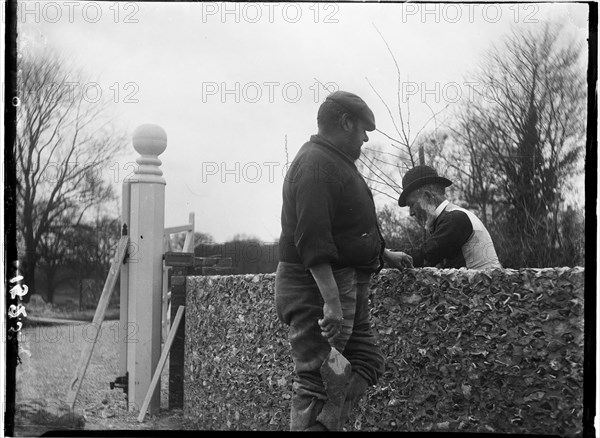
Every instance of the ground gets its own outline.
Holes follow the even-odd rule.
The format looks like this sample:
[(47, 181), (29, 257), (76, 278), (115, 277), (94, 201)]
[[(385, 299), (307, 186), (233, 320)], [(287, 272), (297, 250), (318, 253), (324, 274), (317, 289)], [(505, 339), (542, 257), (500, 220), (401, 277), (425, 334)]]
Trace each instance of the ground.
[[(38, 436), (50, 430), (75, 428), (89, 430), (173, 430), (191, 428), (183, 418), (182, 410), (168, 410), (168, 360), (161, 375), (161, 408), (156, 416), (147, 415), (142, 423), (137, 422), (138, 412), (127, 412), (125, 393), (120, 388), (110, 389), (110, 382), (115, 380), (118, 375), (118, 321), (114, 319), (104, 322), (72, 413), (63, 408), (69, 384), (75, 375), (81, 352), (86, 342), (92, 339), (95, 328), (92, 323), (65, 324), (55, 325), (26, 323), (20, 335), (19, 352), (21, 363), (17, 367), (16, 408), (14, 436)], [(45, 312), (44, 316), (48, 317), (49, 313)]]

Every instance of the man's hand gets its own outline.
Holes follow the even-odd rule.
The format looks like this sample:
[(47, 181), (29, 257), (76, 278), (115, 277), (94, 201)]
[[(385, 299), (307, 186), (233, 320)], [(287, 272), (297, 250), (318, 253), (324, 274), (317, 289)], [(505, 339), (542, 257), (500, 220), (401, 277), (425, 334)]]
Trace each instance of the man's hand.
[(384, 258), (390, 267), (399, 269), (401, 270), (405, 268), (413, 268), (413, 260), (411, 256), (403, 252), (399, 251), (391, 251), (385, 248), (384, 253)]
[(323, 307), (323, 318), (317, 321), (322, 331), (322, 336), (330, 340), (339, 334), (343, 317), (338, 288), (333, 275), (330, 264), (320, 264), (309, 268), (317, 285), (325, 303)]
[(319, 325), (321, 328), (321, 335), (329, 340), (335, 338), (340, 332), (343, 319), (343, 315), (339, 298), (330, 304), (326, 302), (323, 307), (324, 318), (318, 320)]

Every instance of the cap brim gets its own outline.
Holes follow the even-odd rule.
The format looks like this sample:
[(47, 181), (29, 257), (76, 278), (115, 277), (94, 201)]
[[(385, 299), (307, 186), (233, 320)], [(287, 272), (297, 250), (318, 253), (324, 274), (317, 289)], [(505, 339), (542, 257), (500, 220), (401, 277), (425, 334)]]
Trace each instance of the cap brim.
[(399, 207), (407, 207), (406, 199), (410, 193), (418, 188), (423, 186), (427, 184), (439, 184), (445, 187), (449, 187), (452, 183), (449, 179), (442, 177), (430, 177), (426, 177), (420, 178), (414, 181), (406, 187), (403, 190), (398, 200)]
[(365, 130), (370, 132), (375, 130), (376, 128), (376, 126), (369, 121), (363, 118), (363, 122), (364, 120), (366, 124), (365, 126)]

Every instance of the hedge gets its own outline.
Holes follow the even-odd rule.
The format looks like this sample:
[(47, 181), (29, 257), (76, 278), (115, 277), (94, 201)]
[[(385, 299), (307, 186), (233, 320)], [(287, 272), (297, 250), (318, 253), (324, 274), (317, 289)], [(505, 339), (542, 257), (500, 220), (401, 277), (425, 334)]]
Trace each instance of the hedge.
[[(584, 268), (502, 269), (487, 271), (423, 269), (383, 270), (371, 280), (371, 312), (373, 325), (386, 358), (386, 371), (376, 386), (370, 388), (363, 402), (346, 426), (346, 430), (483, 432), (580, 436), (582, 432), (583, 394)], [(203, 430), (288, 430), (293, 367), (289, 352), (286, 327), (278, 321), (274, 308), (274, 274), (186, 277), (184, 415)]]

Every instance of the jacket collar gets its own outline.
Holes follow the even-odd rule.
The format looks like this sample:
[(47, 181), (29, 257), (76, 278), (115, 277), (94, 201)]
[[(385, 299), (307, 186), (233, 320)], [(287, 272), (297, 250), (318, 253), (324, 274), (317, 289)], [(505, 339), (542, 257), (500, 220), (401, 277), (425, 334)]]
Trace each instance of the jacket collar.
[(448, 200), (445, 200), (441, 203), (440, 203), (434, 212), (433, 216), (427, 223), (427, 228), (433, 231), (435, 223), (440, 215), (446, 208), (450, 203)]
[(325, 147), (333, 151), (339, 155), (355, 168), (356, 168), (355, 162), (336, 145), (317, 134), (310, 136), (310, 141), (317, 144)]

